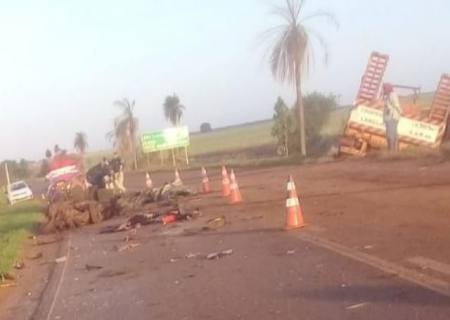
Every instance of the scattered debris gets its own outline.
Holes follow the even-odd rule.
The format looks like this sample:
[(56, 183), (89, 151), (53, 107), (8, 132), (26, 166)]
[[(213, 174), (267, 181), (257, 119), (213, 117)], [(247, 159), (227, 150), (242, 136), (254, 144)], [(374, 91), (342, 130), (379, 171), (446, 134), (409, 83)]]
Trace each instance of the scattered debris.
[[(129, 234), (122, 240), (125, 242), (129, 242), (137, 239), (132, 235), (134, 234)], [(136, 230), (135, 228), (134, 230)]]
[(4, 288), (13, 287), (17, 286), (16, 282), (8, 282), (6, 283), (0, 283), (0, 288)]
[(365, 245), (363, 248), (367, 250), (373, 249), (375, 246), (373, 245)]
[(0, 272), (0, 282), (5, 282), (5, 280), (15, 281), (16, 280), (14, 275), (10, 274), (11, 273)]
[(195, 258), (199, 256), (199, 254), (189, 253), (185, 255), (186, 260), (187, 259), (190, 259)]
[(292, 255), (295, 254), (296, 251), (294, 250), (288, 250), (286, 254), (288, 255)]
[[(158, 216), (164, 217), (168, 213), (156, 214), (146, 214), (155, 210), (155, 202), (166, 203), (171, 207), (169, 211), (175, 210), (176, 220), (190, 219), (191, 215), (185, 215), (177, 204), (177, 198), (194, 195), (197, 194), (188, 187), (182, 185), (166, 184), (159, 188), (155, 188), (145, 191), (114, 195), (100, 199), (103, 201), (91, 200), (72, 200), (52, 202), (48, 207), (46, 212), (47, 222), (44, 228), (44, 232), (52, 232), (81, 227), (90, 224), (95, 224), (108, 219), (114, 216), (132, 216), (128, 222), (130, 224), (124, 227), (125, 229), (136, 226), (159, 222)], [(163, 218), (172, 222), (173, 218)], [(111, 230), (107, 230), (104, 232), (111, 232)], [(196, 213), (199, 213), (198, 208)]]
[(224, 255), (230, 255), (234, 252), (233, 251), (232, 249), (227, 249), (229, 250), (225, 250), (221, 252), (223, 256)]
[(107, 278), (119, 276), (127, 274), (130, 271), (124, 270), (102, 270), (98, 275), (98, 277)]
[(170, 224), (176, 221), (177, 220), (177, 216), (174, 214), (170, 214), (163, 216), (161, 219), (161, 220), (164, 226), (165, 225)]
[(50, 204), (46, 213), (47, 219), (47, 223), (44, 227), (44, 231), (49, 232), (60, 230), (76, 228), (90, 224), (98, 223), (110, 217), (110, 213), (104, 205), (97, 201), (83, 201), (79, 202), (69, 201), (64, 201), (60, 202), (55, 202)]
[(152, 213), (148, 214), (138, 214), (133, 216), (126, 221), (126, 222), (119, 225), (108, 226), (104, 228), (99, 232), (101, 233), (111, 233), (127, 231), (138, 228), (143, 225), (147, 225), (158, 222), (156, 220), (158, 216), (158, 214)]
[(20, 270), (26, 267), (25, 266), (25, 265), (23, 261), (16, 261), (15, 265), (14, 263), (14, 268), (18, 270)]
[(51, 244), (56, 243), (60, 241), (61, 241), (61, 239), (57, 239), (47, 240), (49, 241), (39, 240), (39, 239), (35, 241), (35, 245), (38, 246), (42, 246)]
[(221, 258), (232, 254), (233, 252), (233, 250), (232, 249), (228, 249), (220, 252), (216, 252), (208, 254), (206, 257), (207, 260), (213, 260)]
[(198, 208), (194, 210), (190, 211), (184, 209), (179, 205), (174, 206), (176, 207), (171, 208), (162, 214), (157, 213), (143, 214), (138, 214), (131, 217), (126, 222), (119, 225), (108, 226), (102, 229), (99, 233), (110, 233), (121, 232), (131, 230), (138, 228), (143, 225), (156, 224), (161, 224), (166, 225), (178, 221), (189, 220), (197, 217), (201, 214)]
[(362, 303), (356, 304), (349, 306), (348, 306), (344, 309), (349, 310), (361, 308), (369, 304), (368, 302), (364, 302)]
[(42, 252), (38, 252), (35, 254), (27, 257), (27, 259), (32, 260), (36, 260), (42, 258), (43, 256)]
[(263, 217), (263, 215), (259, 215), (257, 216), (245, 217), (241, 217), (240, 220), (245, 221), (249, 221), (262, 219)]
[(119, 252), (120, 252), (131, 249), (135, 248), (141, 245), (140, 244), (140, 243), (135, 242), (133, 243), (128, 243), (124, 245), (118, 246), (116, 246), (116, 250)]
[(62, 263), (67, 261), (67, 257), (65, 256), (61, 256), (63, 257), (56, 258), (55, 261), (57, 263)]
[(226, 225), (226, 220), (225, 216), (219, 216), (221, 217), (216, 217), (207, 221), (207, 226), (204, 228), (207, 230), (216, 230)]
[(85, 267), (87, 271), (98, 270), (103, 268), (102, 266), (94, 265), (92, 265), (86, 264)]

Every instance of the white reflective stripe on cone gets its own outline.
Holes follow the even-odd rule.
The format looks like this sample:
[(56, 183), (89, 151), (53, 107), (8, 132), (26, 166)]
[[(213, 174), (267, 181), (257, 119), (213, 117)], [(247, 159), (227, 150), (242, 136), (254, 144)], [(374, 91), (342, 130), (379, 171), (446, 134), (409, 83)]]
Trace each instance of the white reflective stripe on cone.
[(293, 198), (288, 198), (286, 201), (286, 207), (298, 207), (299, 205), (299, 201), (297, 197)]
[(287, 183), (287, 190), (290, 191), (296, 190), (295, 183), (291, 181)]

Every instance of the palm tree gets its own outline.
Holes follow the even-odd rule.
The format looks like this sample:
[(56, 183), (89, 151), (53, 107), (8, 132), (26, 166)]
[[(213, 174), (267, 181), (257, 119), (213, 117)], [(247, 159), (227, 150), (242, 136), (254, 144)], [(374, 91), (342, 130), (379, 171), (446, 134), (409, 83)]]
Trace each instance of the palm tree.
[(302, 76), (307, 73), (314, 58), (313, 45), (312, 39), (317, 41), (324, 51), (324, 60), (327, 61), (328, 55), (327, 44), (321, 35), (308, 27), (305, 23), (312, 19), (319, 18), (325, 18), (337, 27), (339, 25), (333, 15), (325, 11), (317, 11), (309, 15), (304, 15), (304, 7), (306, 0), (286, 0), (285, 7), (275, 7), (273, 13), (282, 19), (284, 23), (274, 28), (270, 29), (266, 32), (266, 37), (275, 37), (273, 45), (270, 51), (270, 63), (272, 74), (282, 82), (286, 81), (295, 86), (296, 94), (296, 108), (298, 115), (298, 120), (302, 155), (306, 157), (306, 144), (305, 129), (304, 108), (302, 98), (302, 88), (301, 84)]
[(138, 119), (134, 115), (135, 100), (130, 102), (126, 97), (121, 100), (116, 100), (113, 104), (121, 109), (122, 113), (114, 119), (114, 129), (106, 135), (112, 141), (113, 139), (114, 147), (118, 149), (120, 153), (126, 156), (132, 156), (134, 164), (134, 169), (137, 169), (137, 161), (136, 138), (138, 127)]
[(163, 104), (164, 112), (166, 120), (170, 122), (175, 126), (179, 126), (180, 124), (181, 118), (183, 114), (184, 106), (180, 104), (180, 100), (178, 96), (175, 94), (171, 95), (173, 96), (167, 96)]
[(75, 136), (74, 143), (74, 147), (80, 154), (84, 154), (88, 146), (86, 133), (81, 132), (77, 132)]

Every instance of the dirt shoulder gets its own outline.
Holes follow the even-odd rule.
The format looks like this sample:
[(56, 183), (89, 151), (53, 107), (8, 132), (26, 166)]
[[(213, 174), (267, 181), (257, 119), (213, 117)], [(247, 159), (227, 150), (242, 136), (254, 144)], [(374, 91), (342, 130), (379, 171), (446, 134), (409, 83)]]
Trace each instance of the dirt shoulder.
[(12, 273), (16, 279), (15, 280), (16, 286), (13, 287), (0, 289), (0, 313), (3, 319), (32, 319), (38, 307), (43, 299), (50, 280), (53, 276), (54, 271), (56, 267), (55, 262), (55, 258), (61, 254), (61, 246), (64, 241), (61, 235), (41, 235), (27, 241), (24, 248), (21, 259), (24, 263), (23, 269), (18, 270), (14, 269)]

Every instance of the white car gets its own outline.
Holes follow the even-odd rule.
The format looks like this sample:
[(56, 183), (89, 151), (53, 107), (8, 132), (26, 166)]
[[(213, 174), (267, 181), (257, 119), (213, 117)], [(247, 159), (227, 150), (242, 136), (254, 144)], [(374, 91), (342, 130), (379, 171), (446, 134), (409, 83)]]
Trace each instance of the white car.
[(27, 184), (23, 181), (18, 181), (13, 183), (8, 186), (8, 201), (11, 205), (17, 202), (19, 202), (25, 200), (33, 199), (33, 194), (31, 190)]

